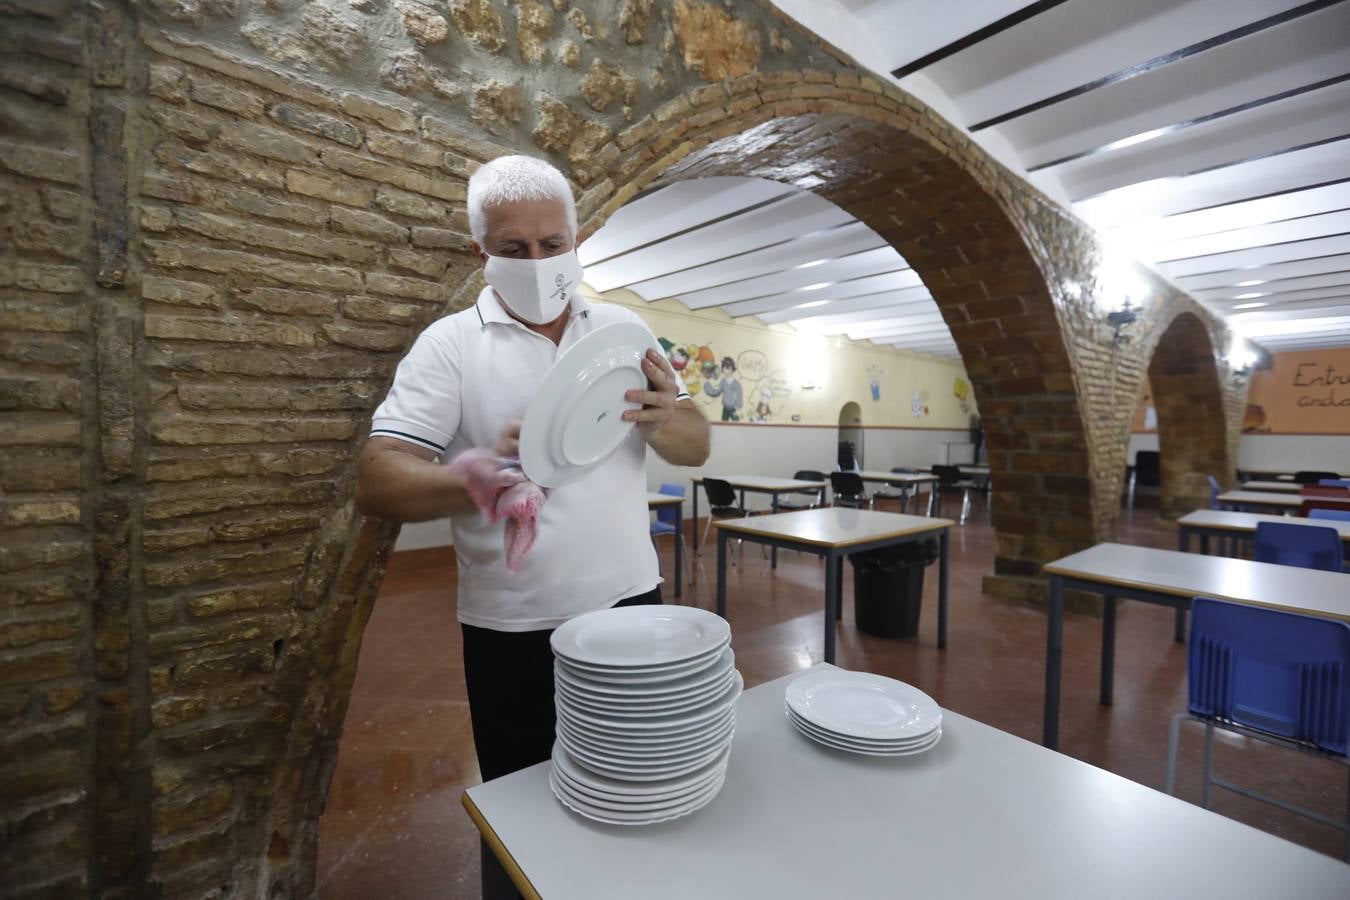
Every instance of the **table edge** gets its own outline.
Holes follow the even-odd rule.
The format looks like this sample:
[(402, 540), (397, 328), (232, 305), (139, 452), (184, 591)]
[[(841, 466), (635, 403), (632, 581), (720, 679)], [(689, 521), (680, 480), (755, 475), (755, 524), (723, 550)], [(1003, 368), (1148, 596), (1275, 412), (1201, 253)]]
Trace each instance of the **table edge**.
[(542, 900), (542, 897), (532, 884), (510, 852), (490, 825), (466, 790), (461, 794), (461, 804), (465, 809), (481, 836), (503, 867), (511, 881), (524, 897), (530, 900)]
[(951, 520), (934, 518), (929, 520), (932, 524), (900, 531), (895, 531), (871, 535), (844, 542), (807, 539), (754, 529), (753, 525), (737, 527), (734, 521), (718, 520), (713, 523), (716, 528), (742, 534), (798, 543), (808, 546), (831, 548), (841, 548), (874, 541), (920, 534), (931, 531), (940, 531), (949, 529), (955, 522)]

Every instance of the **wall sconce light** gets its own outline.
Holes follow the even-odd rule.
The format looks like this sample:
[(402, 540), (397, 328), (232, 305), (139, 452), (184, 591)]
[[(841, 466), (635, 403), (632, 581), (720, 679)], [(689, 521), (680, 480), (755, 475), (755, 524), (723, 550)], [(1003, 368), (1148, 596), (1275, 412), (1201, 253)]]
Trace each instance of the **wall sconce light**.
[(1118, 346), (1128, 343), (1131, 337), (1123, 331), (1138, 320), (1139, 307), (1132, 306), (1130, 298), (1126, 297), (1124, 304), (1120, 309), (1109, 312), (1106, 318), (1107, 322), (1114, 327), (1113, 338), (1113, 343)]

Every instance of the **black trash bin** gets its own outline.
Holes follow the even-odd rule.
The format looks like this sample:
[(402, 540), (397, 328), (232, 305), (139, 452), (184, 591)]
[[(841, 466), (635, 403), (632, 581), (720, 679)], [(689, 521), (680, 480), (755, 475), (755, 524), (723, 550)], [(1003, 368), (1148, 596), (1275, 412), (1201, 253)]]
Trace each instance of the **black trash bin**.
[(854, 571), (854, 603), (856, 628), (865, 633), (887, 638), (909, 638), (917, 635), (922, 600), (924, 568), (938, 558), (937, 540), (928, 539), (850, 555)]

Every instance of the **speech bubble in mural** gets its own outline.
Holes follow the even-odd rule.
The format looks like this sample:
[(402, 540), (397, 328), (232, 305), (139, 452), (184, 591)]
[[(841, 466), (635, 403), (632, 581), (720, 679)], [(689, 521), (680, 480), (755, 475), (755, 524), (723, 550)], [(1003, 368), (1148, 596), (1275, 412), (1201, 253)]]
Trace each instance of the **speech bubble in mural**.
[(744, 381), (757, 381), (763, 378), (768, 370), (768, 360), (765, 354), (757, 350), (748, 350), (741, 353), (737, 359), (737, 372)]
[(795, 388), (795, 383), (784, 374), (782, 370), (776, 370), (769, 375), (769, 387), (774, 397), (780, 398), (790, 396), (793, 392)]

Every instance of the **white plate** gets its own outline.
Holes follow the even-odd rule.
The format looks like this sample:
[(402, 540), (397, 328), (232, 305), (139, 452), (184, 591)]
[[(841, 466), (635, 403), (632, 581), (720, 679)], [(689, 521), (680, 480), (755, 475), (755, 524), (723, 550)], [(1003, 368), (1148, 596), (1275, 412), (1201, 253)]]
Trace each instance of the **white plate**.
[(585, 754), (564, 742), (564, 747), (575, 764), (594, 773), (604, 775), (628, 782), (642, 782), (663, 781), (703, 769), (721, 756), (727, 745), (714, 746), (684, 760), (652, 765), (639, 765), (608, 757)]
[(724, 715), (733, 707), (743, 688), (743, 680), (737, 671), (735, 680), (721, 695), (695, 711), (640, 719), (624, 719), (602, 714), (592, 713), (569, 704), (565, 696), (555, 694), (555, 706), (559, 716), (568, 720), (588, 724), (596, 728), (617, 733), (648, 732), (675, 733), (691, 729), (708, 720)]
[(697, 723), (693, 728), (667, 732), (645, 731), (628, 731), (622, 732), (599, 727), (564, 716), (558, 716), (559, 726), (593, 741), (607, 742), (615, 746), (631, 745), (635, 747), (674, 746), (708, 739), (708, 737), (734, 725), (735, 718), (734, 709), (728, 709), (725, 713), (706, 722)]
[(916, 738), (891, 741), (885, 741), (848, 737), (827, 731), (804, 720), (788, 709), (787, 716), (794, 726), (803, 731), (832, 741), (866, 749), (885, 751), (904, 750), (919, 746), (932, 740), (934, 735), (940, 728)]
[(581, 478), (615, 451), (636, 425), (623, 419), (623, 412), (642, 406), (624, 399), (628, 389), (647, 389), (648, 380), (640, 365), (648, 349), (659, 349), (644, 326), (629, 321), (603, 326), (580, 339), (557, 359), (527, 406), (522, 422), (519, 446), (521, 467), (530, 480), (544, 487), (557, 487)]
[[(551, 767), (552, 774), (574, 794), (599, 801), (616, 803), (661, 804), (675, 802), (684, 802), (703, 791), (714, 782), (724, 778), (727, 766), (727, 759), (717, 766), (709, 767), (699, 779), (689, 781), (681, 780), (672, 788), (652, 788), (652, 782), (618, 782), (620, 788), (613, 790), (597, 788), (594, 784), (582, 781), (569, 774), (569, 768), (575, 771), (577, 767), (566, 755), (566, 750), (555, 748), (555, 759)], [(561, 765), (557, 757), (567, 758)], [(594, 778), (594, 773), (586, 772), (587, 777)]]
[(941, 709), (932, 698), (913, 686), (874, 674), (839, 670), (827, 670), (805, 674), (787, 685), (785, 696), (787, 705), (802, 718), (826, 731), (840, 736), (878, 740), (893, 740), (917, 737), (928, 733), (941, 725)]
[(675, 665), (627, 670), (621, 669), (585, 666), (573, 664), (560, 657), (555, 660), (555, 668), (562, 667), (576, 679), (582, 679), (596, 685), (607, 685), (615, 687), (626, 687), (635, 690), (648, 686), (659, 687), (687, 677), (706, 673), (707, 669), (720, 663), (720, 652), (714, 651), (708, 655)]
[(571, 799), (602, 810), (623, 813), (650, 813), (664, 811), (687, 804), (712, 789), (720, 789), (725, 777), (725, 771), (697, 788), (669, 798), (653, 801), (642, 798), (616, 798), (590, 793), (561, 777), (557, 769), (553, 767), (550, 771), (550, 782), (556, 793), (560, 791)]
[(588, 694), (600, 695), (622, 699), (631, 698), (656, 699), (663, 696), (678, 695), (703, 687), (724, 676), (734, 665), (734, 653), (729, 646), (723, 649), (714, 662), (689, 674), (680, 674), (667, 678), (647, 681), (623, 680), (617, 682), (597, 680), (592, 674), (579, 672), (555, 661), (555, 679), (565, 681), (569, 685)]
[(599, 667), (641, 672), (682, 665), (707, 657), (715, 660), (730, 639), (730, 627), (726, 620), (715, 614), (695, 607), (656, 605), (643, 605), (599, 610), (573, 618), (556, 629), (550, 639), (552, 650), (565, 663), (578, 668)]
[(553, 765), (560, 770), (561, 774), (587, 792), (594, 790), (612, 796), (653, 798), (675, 794), (705, 784), (725, 770), (730, 754), (730, 746), (711, 763), (700, 769), (684, 775), (663, 780), (638, 783), (609, 777), (588, 770), (576, 764), (559, 742), (554, 744)]
[(922, 754), (936, 745), (942, 736), (942, 729), (938, 728), (926, 739), (917, 745), (902, 749), (886, 750), (852, 743), (839, 739), (825, 736), (820, 733), (809, 730), (802, 723), (794, 721), (794, 725), (801, 734), (808, 739), (823, 746), (847, 752), (879, 757), (902, 757)]
[(610, 715), (623, 718), (641, 718), (673, 714), (695, 709), (721, 696), (734, 681), (733, 670), (726, 673), (719, 682), (714, 682), (687, 695), (659, 699), (653, 702), (618, 701), (609, 697), (597, 699), (568, 687), (562, 682), (555, 683), (557, 692), (568, 699), (571, 706), (601, 715)]
[(610, 736), (602, 737), (578, 731), (560, 720), (557, 729), (557, 737), (561, 740), (565, 738), (568, 746), (579, 745), (592, 751), (622, 757), (637, 758), (658, 757), (689, 751), (697, 747), (729, 739), (734, 732), (735, 718), (731, 717), (714, 729), (697, 733), (691, 738), (678, 740), (642, 743), (616, 739)]
[(583, 801), (573, 794), (567, 792), (561, 781), (551, 777), (550, 784), (556, 797), (568, 809), (587, 818), (606, 824), (628, 826), (637, 826), (666, 822), (691, 814), (711, 802), (720, 791), (725, 779), (719, 779), (703, 791), (684, 803), (645, 812), (623, 812), (605, 808)]

